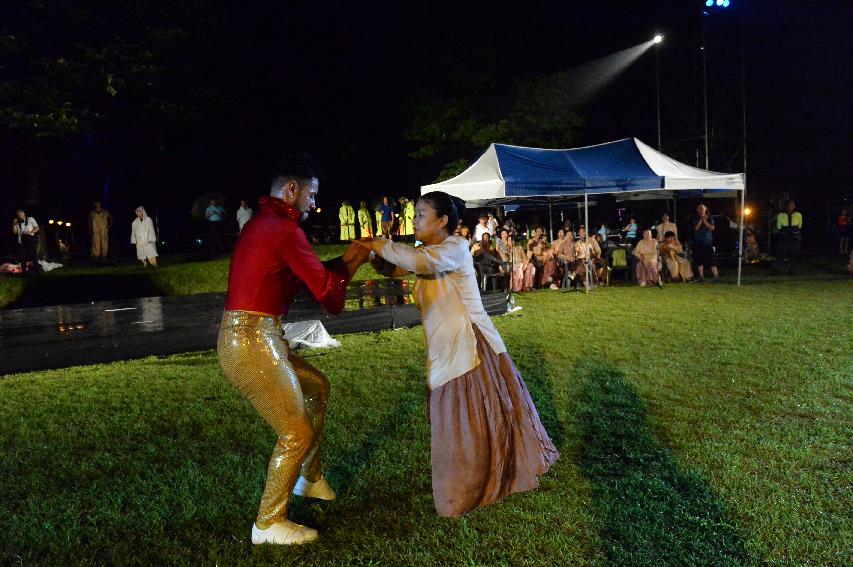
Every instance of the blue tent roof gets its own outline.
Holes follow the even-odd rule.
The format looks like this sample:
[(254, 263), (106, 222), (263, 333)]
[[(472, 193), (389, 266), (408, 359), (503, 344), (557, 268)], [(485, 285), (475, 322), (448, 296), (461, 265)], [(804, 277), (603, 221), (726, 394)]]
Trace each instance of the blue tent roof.
[(664, 177), (654, 173), (631, 138), (601, 145), (576, 149), (562, 149), (556, 150), (520, 147), (498, 144), (494, 146), (501, 173), (504, 179), (507, 197), (541, 195), (573, 189), (585, 189), (588, 194), (605, 193), (664, 187)]

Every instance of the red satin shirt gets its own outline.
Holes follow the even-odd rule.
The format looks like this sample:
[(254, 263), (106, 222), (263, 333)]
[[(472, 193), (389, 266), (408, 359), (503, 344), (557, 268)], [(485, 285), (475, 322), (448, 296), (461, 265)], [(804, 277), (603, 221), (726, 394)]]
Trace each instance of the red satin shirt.
[(301, 213), (281, 200), (273, 197), (260, 197), (260, 212), (244, 226), (233, 252), (229, 275), (227, 299), (225, 309), (251, 311), (275, 315), (284, 315), (297, 292), (306, 287), (313, 297), (330, 313), (337, 314), (343, 309), (347, 284), (351, 276), (341, 261), (336, 268), (328, 268), (321, 263), (299, 225)]

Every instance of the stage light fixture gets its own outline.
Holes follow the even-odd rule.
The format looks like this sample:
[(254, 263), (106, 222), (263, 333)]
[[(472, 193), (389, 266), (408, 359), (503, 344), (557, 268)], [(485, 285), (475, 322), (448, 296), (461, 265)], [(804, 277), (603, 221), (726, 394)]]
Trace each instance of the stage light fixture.
[(718, 7), (722, 7), (723, 5), (724, 0), (716, 0), (716, 4)]
[(706, 0), (705, 4), (707, 8), (708, 7), (712, 7), (714, 4), (714, 0)]
[(729, 7), (730, 3), (730, 0), (723, 0), (723, 7)]
[(653, 39), (653, 43), (658, 44), (662, 42), (663, 40), (663, 36), (659, 34), (657, 35), (655, 35)]

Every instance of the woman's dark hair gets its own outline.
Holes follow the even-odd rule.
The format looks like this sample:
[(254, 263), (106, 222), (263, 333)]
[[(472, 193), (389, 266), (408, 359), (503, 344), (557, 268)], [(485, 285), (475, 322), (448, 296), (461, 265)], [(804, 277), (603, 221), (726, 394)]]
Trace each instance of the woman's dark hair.
[(667, 231), (663, 234), (665, 238), (669, 238), (671, 236), (675, 237), (675, 233), (672, 231)]
[(446, 229), (448, 234), (452, 234), (456, 229), (459, 224), (461, 218), (461, 214), (465, 207), (465, 201), (440, 191), (432, 191), (420, 196), (419, 200), (425, 202), (433, 208), (437, 217), (445, 216), (449, 217)]

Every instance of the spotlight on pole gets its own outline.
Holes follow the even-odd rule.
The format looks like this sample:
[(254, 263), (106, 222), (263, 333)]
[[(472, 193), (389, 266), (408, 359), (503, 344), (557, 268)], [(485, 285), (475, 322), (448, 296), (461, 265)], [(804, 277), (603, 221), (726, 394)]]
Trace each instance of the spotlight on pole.
[(659, 34), (657, 35), (655, 35), (653, 39), (653, 43), (658, 44), (662, 42), (663, 40), (663, 36)]

